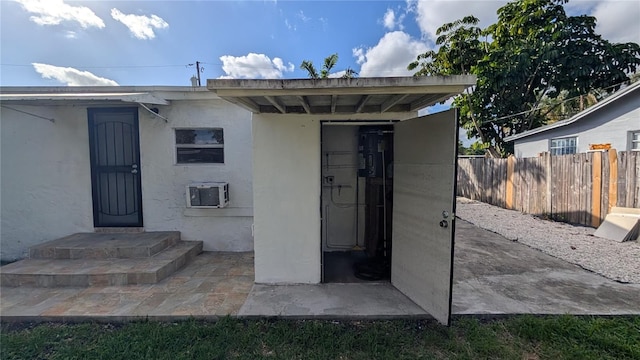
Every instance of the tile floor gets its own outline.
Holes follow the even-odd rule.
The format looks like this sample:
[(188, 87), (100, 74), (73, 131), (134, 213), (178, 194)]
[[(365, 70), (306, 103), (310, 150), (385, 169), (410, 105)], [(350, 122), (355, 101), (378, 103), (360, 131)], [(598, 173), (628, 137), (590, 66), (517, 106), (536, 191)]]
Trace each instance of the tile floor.
[(246, 299), (254, 283), (253, 253), (221, 253), (205, 252), (198, 256), (190, 263), (170, 277), (156, 284), (146, 285), (108, 286), (96, 286), (85, 288), (56, 288), (2, 287), (0, 295), (0, 314), (4, 319), (27, 320), (44, 320), (51, 318), (72, 320), (90, 317), (97, 320), (108, 319), (162, 318), (191, 317), (214, 317), (228, 315), (236, 315)]

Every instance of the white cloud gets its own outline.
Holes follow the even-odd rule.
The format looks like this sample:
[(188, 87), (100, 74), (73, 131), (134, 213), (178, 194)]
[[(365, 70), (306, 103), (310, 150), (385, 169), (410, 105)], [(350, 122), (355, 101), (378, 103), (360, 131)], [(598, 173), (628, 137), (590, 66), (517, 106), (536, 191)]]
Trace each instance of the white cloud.
[(312, 19), (308, 17), (307, 17), (301, 9), (297, 14), (297, 17), (304, 22), (307, 22)]
[(285, 64), (283, 60), (277, 57), (272, 60), (267, 56), (263, 54), (248, 53), (248, 55), (236, 57), (229, 55), (221, 56), (220, 59), (223, 63), (222, 68), (226, 74), (220, 78), (242, 78), (253, 79), (258, 78), (271, 79), (282, 78), (284, 72), (292, 72), (295, 68), (292, 63)]
[[(601, 34), (604, 38), (613, 42), (640, 42), (640, 2), (636, 0), (573, 0), (563, 6), (568, 15), (579, 15), (588, 14), (597, 17), (597, 26), (596, 31)], [(480, 20), (479, 26), (484, 28), (497, 21), (497, 10), (506, 4), (507, 0), (476, 1), (464, 0), (407, 0), (407, 11), (416, 12), (416, 21), (424, 37), (435, 41), (437, 28), (445, 23), (454, 21), (468, 15), (473, 15)]]
[(295, 25), (289, 24), (291, 23), (287, 20), (289, 19), (285, 19), (285, 26), (290, 30), (296, 31), (297, 29)]
[(318, 19), (322, 25), (323, 31), (326, 31), (328, 28), (328, 19), (324, 18), (325, 17), (321, 17)]
[(418, 1), (408, 1), (408, 8), (416, 13), (416, 21), (423, 35), (432, 40), (436, 40), (436, 29), (446, 23), (454, 21), (468, 15), (473, 15), (480, 20), (479, 26), (483, 28), (497, 21), (497, 9), (505, 5), (508, 2), (504, 0), (486, 1), (452, 0), (418, 0)]
[(393, 9), (387, 9), (381, 21), (382, 25), (388, 30), (392, 30), (397, 29), (403, 30), (404, 28), (403, 22), (406, 15), (406, 13), (402, 13), (398, 15)]
[(640, 4), (637, 0), (627, 1), (616, 0), (618, 1), (600, 1), (596, 6), (592, 14), (597, 18), (597, 22), (596, 31), (609, 41), (617, 43), (626, 42), (631, 42), (640, 43)]
[(111, 9), (112, 18), (120, 22), (126, 26), (136, 38), (144, 40), (145, 39), (151, 39), (155, 38), (155, 34), (154, 29), (163, 29), (169, 27), (169, 24), (162, 18), (156, 15), (149, 16), (129, 14), (125, 14), (115, 8)]
[(391, 9), (387, 9), (387, 10), (383, 18), (383, 26), (389, 30), (393, 30), (395, 27), (395, 12)]
[(78, 36), (76, 32), (74, 31), (67, 31), (64, 36), (69, 39), (76, 39)]
[(61, 67), (47, 64), (37, 63), (32, 63), (35, 70), (37, 72), (45, 79), (54, 79), (69, 86), (117, 86), (118, 83), (109, 79), (100, 77), (88, 71), (83, 71), (69, 67)]
[(30, 20), (39, 25), (58, 25), (64, 22), (77, 22), (83, 28), (95, 27), (100, 28), (105, 28), (103, 20), (99, 17), (89, 8), (82, 6), (74, 6), (66, 4), (63, 0), (15, 0), (28, 12), (35, 15), (30, 17)]
[(411, 71), (407, 70), (407, 65), (416, 59), (416, 56), (429, 50), (425, 43), (412, 38), (407, 33), (400, 31), (386, 33), (379, 41), (378, 44), (370, 48), (365, 49), (361, 47), (353, 49), (353, 55), (361, 66), (359, 74), (361, 77), (394, 76), (408, 76), (413, 75)]

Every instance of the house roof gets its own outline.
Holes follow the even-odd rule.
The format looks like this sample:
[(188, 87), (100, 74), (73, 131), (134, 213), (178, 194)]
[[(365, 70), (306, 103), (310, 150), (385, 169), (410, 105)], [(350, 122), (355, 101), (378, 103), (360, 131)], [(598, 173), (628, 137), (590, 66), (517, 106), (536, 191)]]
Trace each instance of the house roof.
[(640, 89), (640, 80), (618, 91), (594, 105), (567, 119), (559, 121), (555, 123), (543, 126), (517, 134), (509, 136), (504, 138), (504, 141), (513, 141), (544, 132), (569, 125), (584, 119), (588, 115), (594, 113), (620, 99)]
[(367, 78), (351, 78), (263, 80), (211, 79), (207, 80), (207, 88), (213, 91), (221, 98), (238, 105), (255, 113), (301, 114), (331, 114), (405, 112), (414, 111), (444, 101), (476, 83), (476, 77), (472, 75), (453, 76), (403, 77)]
[(154, 105), (169, 105), (171, 100), (182, 99), (210, 99), (218, 97), (207, 89), (182, 86), (151, 86), (147, 87), (129, 86), (79, 87), (68, 87), (0, 87), (0, 103), (6, 103), (22, 105), (59, 105), (63, 102), (76, 104), (115, 103), (132, 103)]

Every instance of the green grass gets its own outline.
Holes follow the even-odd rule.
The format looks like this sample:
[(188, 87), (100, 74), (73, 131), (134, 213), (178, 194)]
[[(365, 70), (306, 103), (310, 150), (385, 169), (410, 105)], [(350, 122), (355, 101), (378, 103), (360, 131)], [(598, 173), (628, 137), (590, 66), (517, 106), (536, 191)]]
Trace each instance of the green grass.
[(385, 321), (329, 321), (243, 320), (224, 318), (217, 322), (188, 321), (173, 323), (147, 321), (121, 324), (84, 323), (80, 324), (2, 324), (0, 336), (0, 358), (7, 359), (236, 359), (527, 359), (640, 359), (640, 316), (627, 317), (517, 316), (504, 319), (486, 321), (470, 318), (457, 318), (449, 329), (430, 321), (401, 320)]

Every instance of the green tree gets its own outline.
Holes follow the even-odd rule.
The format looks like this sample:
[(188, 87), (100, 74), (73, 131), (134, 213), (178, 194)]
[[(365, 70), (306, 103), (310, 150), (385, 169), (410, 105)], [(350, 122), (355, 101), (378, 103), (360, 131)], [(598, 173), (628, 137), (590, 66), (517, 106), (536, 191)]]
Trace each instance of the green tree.
[[(305, 60), (301, 62), (300, 68), (307, 71), (309, 78), (317, 79), (322, 78), (328, 78), (330, 74), (330, 71), (334, 68), (337, 63), (338, 59), (338, 54), (334, 53), (324, 59), (323, 67), (319, 73), (318, 72), (313, 64), (313, 62), (309, 60)], [(347, 68), (341, 78), (351, 78), (356, 77), (358, 73), (351, 68)]]
[(416, 70), (416, 75), (442, 75), (475, 74), (478, 78), (476, 88), (454, 99), (454, 106), (460, 108), (461, 124), (469, 136), (477, 136), (492, 156), (503, 156), (511, 152), (510, 144), (504, 142), (504, 137), (544, 125), (563, 102), (562, 99), (582, 99), (582, 105), (599, 89), (616, 90), (640, 65), (640, 46), (634, 43), (614, 44), (604, 39), (595, 32), (596, 18), (589, 16), (568, 16), (562, 7), (568, 0), (515, 0), (498, 9), (498, 21), (484, 30), (477, 27), (478, 19), (468, 16), (454, 22), (445, 24), (437, 30), (439, 50), (422, 54), (407, 67), (411, 70)]

